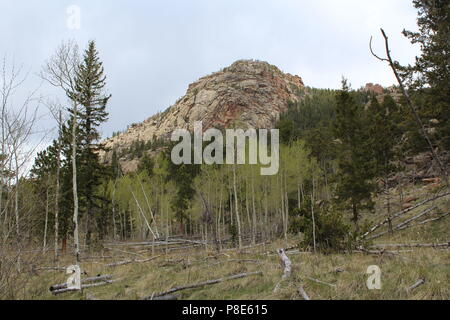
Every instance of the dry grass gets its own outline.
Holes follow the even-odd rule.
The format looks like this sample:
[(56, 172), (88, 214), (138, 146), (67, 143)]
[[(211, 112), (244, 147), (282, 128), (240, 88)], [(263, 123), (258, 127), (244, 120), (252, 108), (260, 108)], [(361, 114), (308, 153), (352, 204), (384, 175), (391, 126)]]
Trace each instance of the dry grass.
[[(306, 253), (288, 254), (292, 261), (293, 269), (291, 278), (282, 283), (281, 288), (277, 293), (272, 292), (283, 272), (277, 255), (266, 253), (286, 246), (284, 242), (278, 241), (264, 247), (260, 246), (248, 249), (243, 252), (232, 250), (219, 254), (199, 248), (170, 253), (147, 263), (136, 263), (112, 268), (104, 267), (107, 262), (120, 261), (125, 258), (100, 259), (82, 264), (82, 269), (90, 276), (109, 274), (121, 280), (107, 286), (85, 289), (83, 294), (79, 293), (65, 294), (55, 297), (49, 291), (49, 285), (66, 281), (66, 275), (59, 271), (41, 271), (37, 273), (22, 273), (28, 280), (27, 288), (20, 297), (26, 299), (84, 299), (88, 296), (93, 296), (98, 299), (137, 299), (167, 290), (173, 287), (215, 279), (245, 272), (262, 271), (263, 275), (234, 280), (206, 287), (177, 292), (179, 299), (214, 300), (231, 299), (242, 300), (289, 299), (301, 299), (297, 289), (302, 285), (310, 298), (327, 300), (346, 299), (437, 299), (446, 300), (450, 299), (449, 281), (449, 250), (429, 248), (400, 249), (398, 254), (369, 255), (360, 253), (327, 255)], [(440, 221), (410, 228), (376, 240), (374, 244), (399, 243), (440, 243), (448, 241), (449, 218)], [(366, 285), (367, 267), (375, 264), (381, 268), (382, 290), (369, 290)], [(442, 210), (449, 210), (448, 200), (444, 198), (435, 203)], [(425, 279), (425, 283), (411, 292), (406, 290), (420, 279)], [(424, 199), (429, 195), (412, 188), (408, 193), (418, 193), (420, 199)], [(65, 257), (60, 261), (61, 266), (70, 265), (72, 257)], [(383, 216), (382, 209), (380, 214), (369, 217), (374, 221), (379, 221)], [(420, 212), (421, 208), (408, 214), (403, 220)], [(49, 256), (41, 265), (53, 265)], [(311, 278), (334, 285), (330, 286), (312, 281)], [(123, 253), (111, 252), (107, 255), (123, 255)], [(297, 240), (292, 237), (291, 244), (295, 244)], [(251, 259), (259, 261), (238, 261)]]

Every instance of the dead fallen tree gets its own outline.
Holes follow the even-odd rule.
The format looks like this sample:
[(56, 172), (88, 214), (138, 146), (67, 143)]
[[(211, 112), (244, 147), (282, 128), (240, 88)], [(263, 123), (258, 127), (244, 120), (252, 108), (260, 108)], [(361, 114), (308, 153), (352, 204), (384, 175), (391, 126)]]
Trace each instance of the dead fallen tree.
[(320, 280), (314, 278), (308, 277), (308, 280), (315, 282), (319, 284), (325, 285), (328, 286), (335, 288), (336, 288), (336, 285), (335, 284), (331, 284)]
[(355, 250), (351, 252), (358, 253), (360, 253), (372, 255), (380, 255), (380, 256), (384, 255), (388, 255), (398, 257), (402, 259), (407, 260), (408, 258), (401, 256), (398, 252), (390, 251), (389, 251), (385, 249), (377, 250), (370, 250), (363, 247), (358, 247), (359, 250)]
[(151, 299), (149, 300), (160, 301), (174, 301), (178, 300), (178, 297), (174, 295), (165, 295), (167, 296), (154, 297)]
[[(438, 207), (434, 206), (430, 208), (413, 217), (408, 219), (394, 227), (392, 230), (392, 232), (403, 230), (409, 227), (410, 227), (410, 223), (418, 219), (432, 211), (436, 209)], [(380, 237), (389, 233), (390, 233), (390, 230), (386, 230), (388, 231), (381, 232), (365, 239), (369, 240), (372, 240)]]
[(62, 267), (34, 267), (33, 266), (32, 271), (57, 271), (66, 272), (66, 268)]
[[(87, 278), (81, 280), (82, 286), (82, 288), (86, 288), (98, 285), (98, 283), (108, 282), (112, 280), (112, 275), (106, 275), (102, 276), (99, 276)], [(60, 284), (52, 285), (49, 289), (53, 294), (57, 294), (70, 291), (74, 291), (73, 290), (67, 289), (67, 283), (64, 283)]]
[(105, 267), (113, 267), (122, 266), (135, 263), (146, 263), (154, 260), (162, 256), (160, 254), (159, 256), (155, 256), (147, 259), (134, 259), (128, 260), (112, 263), (106, 264)]
[(363, 240), (364, 239), (370, 234), (377, 230), (379, 228), (386, 224), (387, 224), (394, 219), (424, 205), (428, 203), (443, 197), (450, 195), (450, 191), (440, 195), (438, 195), (432, 198), (427, 199), (411, 207), (394, 214), (388, 217), (381, 222), (372, 227), (369, 231), (362, 235)]
[(219, 265), (225, 263), (234, 263), (232, 262), (239, 263), (251, 263), (260, 264), (261, 262), (260, 260), (250, 259), (226, 259), (228, 260), (224, 260), (220, 261), (207, 265), (208, 268), (214, 266)]
[(180, 243), (188, 243), (204, 245), (207, 243), (203, 241), (199, 241), (184, 239), (180, 239), (176, 238), (174, 239), (170, 239), (173, 241), (178, 241)]
[(418, 225), (422, 225), (432, 222), (438, 221), (446, 217), (450, 214), (450, 212), (448, 212), (443, 214), (438, 217), (425, 220), (418, 223), (416, 224)]
[(258, 272), (244, 273), (235, 275), (218, 279), (213, 280), (209, 280), (207, 281), (194, 284), (191, 284), (184, 286), (175, 287), (167, 291), (156, 294), (146, 297), (142, 298), (142, 300), (150, 300), (161, 297), (170, 295), (173, 293), (184, 290), (197, 288), (216, 284), (227, 281), (243, 278), (255, 275), (262, 275), (262, 271), (256, 271)]
[(114, 251), (124, 253), (129, 255), (140, 256), (138, 257), (143, 257), (143, 255), (139, 253), (132, 252), (119, 249), (115, 248), (111, 248), (108, 247), (104, 248), (112, 251)]
[[(111, 284), (120, 280), (121, 279), (117, 279), (113, 280), (107, 280), (100, 282), (90, 284), (82, 285), (82, 290), (84, 289), (101, 286), (107, 285)], [(79, 290), (75, 289), (70, 289), (64, 288), (66, 289), (63, 289), (52, 291), (52, 295), (56, 295), (69, 292), (75, 292)]]
[(446, 242), (448, 243), (434, 244), (435, 243), (429, 244), (380, 244), (372, 246), (370, 247), (373, 248), (380, 248), (382, 249), (387, 247), (396, 248), (441, 248), (450, 247), (450, 242)]
[(287, 257), (286, 253), (284, 249), (279, 249), (278, 252), (279, 256), (281, 260), (282, 268), (283, 266), (284, 271), (283, 275), (281, 279), (277, 284), (274, 289), (274, 292), (277, 292), (280, 288), (283, 281), (290, 277), (292, 269), (291, 270), (292, 263), (288, 256)]

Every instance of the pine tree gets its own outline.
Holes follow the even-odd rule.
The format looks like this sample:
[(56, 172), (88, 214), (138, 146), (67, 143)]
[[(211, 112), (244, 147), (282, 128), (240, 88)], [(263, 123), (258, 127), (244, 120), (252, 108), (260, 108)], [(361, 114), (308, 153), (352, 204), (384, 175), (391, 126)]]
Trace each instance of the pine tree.
[(104, 89), (106, 84), (106, 79), (102, 62), (100, 61), (94, 41), (90, 41), (84, 55), (82, 63), (78, 67), (75, 78), (75, 90), (68, 95), (71, 99), (78, 102), (81, 108), (78, 112), (79, 126), (81, 133), (81, 157), (77, 160), (79, 167), (79, 180), (80, 200), (83, 199), (86, 205), (85, 208), (88, 220), (87, 241), (90, 242), (92, 231), (93, 219), (97, 218), (99, 222), (104, 221), (99, 217), (94, 215), (102, 206), (97, 202), (103, 199), (96, 194), (96, 189), (101, 183), (102, 179), (106, 174), (106, 168), (99, 163), (98, 152), (102, 147), (97, 143), (100, 138), (98, 128), (103, 122), (107, 121), (108, 114), (106, 111), (107, 104), (111, 96), (106, 94)]
[(387, 95), (381, 104), (376, 97), (373, 97), (368, 110), (368, 130), (370, 139), (368, 142), (375, 161), (375, 171), (377, 176), (386, 179), (388, 175), (397, 169), (393, 163), (396, 156), (395, 149), (401, 135), (401, 131), (397, 125), (399, 118), (399, 111), (398, 106), (391, 96)]
[(368, 109), (368, 127), (369, 137), (368, 144), (373, 155), (375, 175), (383, 180), (384, 188), (384, 192), (387, 202), (387, 215), (390, 216), (391, 212), (389, 192), (389, 177), (392, 173), (396, 172), (399, 168), (394, 161), (397, 157), (397, 145), (402, 133), (398, 126), (400, 119), (400, 115), (398, 106), (391, 96), (387, 94), (381, 104), (374, 95)]
[(365, 124), (361, 109), (355, 101), (345, 80), (343, 80), (343, 89), (337, 94), (336, 117), (334, 125), (334, 130), (337, 146), (337, 155), (339, 168), (337, 193), (341, 202), (348, 204), (352, 211), (353, 215), (352, 219), (356, 227), (359, 217), (361, 209), (371, 207), (371, 193), (374, 189), (371, 180), (373, 177), (373, 166), (370, 157), (371, 154), (367, 148), (367, 133), (364, 126)]
[(437, 137), (442, 147), (448, 150), (450, 147), (450, 125), (449, 121), (450, 89), (450, 62), (448, 57), (450, 56), (450, 43), (449, 39), (450, 29), (450, 7), (447, 0), (413, 0), (414, 5), (418, 10), (418, 22), (419, 32), (403, 31), (404, 35), (410, 39), (413, 44), (419, 44), (423, 53), (415, 59), (417, 63), (404, 69), (412, 89), (418, 90), (420, 99), (418, 105), (421, 106), (420, 113), (421, 118), (431, 121), (430, 126), (435, 124), (437, 131)]

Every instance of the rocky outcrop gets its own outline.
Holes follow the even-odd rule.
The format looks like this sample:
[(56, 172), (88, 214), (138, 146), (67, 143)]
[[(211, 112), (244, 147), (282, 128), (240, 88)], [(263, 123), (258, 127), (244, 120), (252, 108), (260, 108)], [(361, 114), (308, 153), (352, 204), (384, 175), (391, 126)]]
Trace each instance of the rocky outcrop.
[[(169, 139), (172, 132), (179, 128), (193, 130), (194, 121), (202, 121), (204, 130), (214, 127), (220, 129), (231, 127), (244, 128), (272, 128), (282, 113), (287, 111), (289, 101), (296, 102), (303, 98), (305, 89), (302, 79), (298, 76), (284, 73), (274, 66), (264, 62), (249, 60), (241, 60), (222, 70), (202, 78), (190, 85), (185, 95), (163, 113), (159, 113), (143, 122), (130, 127), (127, 131), (105, 141), (104, 145), (109, 149), (122, 150), (129, 147), (134, 141), (150, 141), (156, 139)], [(108, 154), (101, 154), (102, 158), (107, 160)]]
[(373, 94), (378, 95), (384, 94), (385, 90), (382, 86), (378, 84), (368, 83), (367, 83), (364, 89), (365, 91)]

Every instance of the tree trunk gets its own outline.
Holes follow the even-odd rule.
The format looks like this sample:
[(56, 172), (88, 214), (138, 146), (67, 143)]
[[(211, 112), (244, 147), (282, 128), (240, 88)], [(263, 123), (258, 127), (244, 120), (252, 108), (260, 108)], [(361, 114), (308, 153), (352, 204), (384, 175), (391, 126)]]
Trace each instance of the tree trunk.
[[(49, 194), (48, 190), (49, 186), (49, 182), (47, 185), (46, 192), (46, 202), (45, 219), (44, 232), (43, 249), (43, 253), (47, 252), (46, 251), (47, 245), (47, 233), (48, 223), (49, 205)], [(50, 180), (49, 178), (48, 180)]]
[(79, 232), (79, 226), (78, 219), (79, 209), (77, 185), (77, 167), (76, 163), (77, 141), (76, 137), (77, 125), (77, 102), (74, 103), (74, 108), (72, 132), (72, 167), (73, 189), (73, 196), (74, 206), (73, 221), (75, 226), (74, 231), (75, 253), (76, 260), (76, 264), (79, 265), (80, 261), (80, 255)]
[(19, 170), (17, 154), (17, 150), (14, 150), (15, 166), (16, 164), (15, 177), (16, 184), (15, 187), (15, 203), (14, 208), (16, 223), (16, 232), (18, 237), (20, 235), (19, 220)]
[(243, 248), (242, 247), (242, 246), (241, 225), (239, 213), (239, 209), (237, 193), (236, 178), (236, 165), (233, 165), (233, 185), (235, 200), (235, 205), (236, 219), (238, 231), (238, 239), (239, 249)]
[(54, 206), (55, 214), (55, 223), (54, 227), (55, 235), (55, 239), (54, 256), (56, 262), (58, 259), (59, 231), (59, 204), (60, 182), (60, 178), (61, 156), (61, 151), (62, 129), (62, 113), (63, 112), (59, 111), (59, 133), (56, 160), (56, 177), (55, 198), (55, 202)]
[[(254, 245), (256, 244), (257, 228), (257, 218), (256, 214), (255, 197), (255, 193), (254, 182), (252, 178), (252, 202), (253, 216), (253, 220), (252, 239), (252, 244)], [(253, 174), (252, 177), (253, 179)]]
[(311, 211), (312, 215), (313, 233), (313, 245), (314, 253), (316, 253), (316, 226), (315, 221), (314, 204), (315, 201), (314, 196), (314, 189), (315, 185), (314, 184), (314, 177), (313, 179), (313, 187), (311, 195)]

